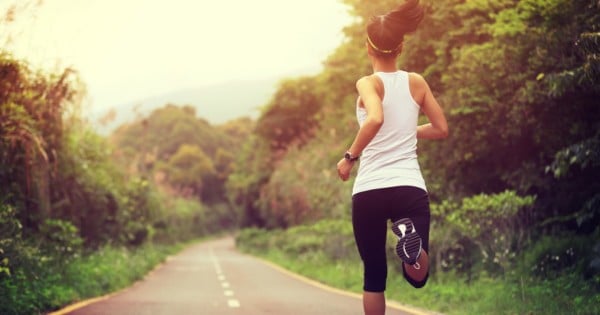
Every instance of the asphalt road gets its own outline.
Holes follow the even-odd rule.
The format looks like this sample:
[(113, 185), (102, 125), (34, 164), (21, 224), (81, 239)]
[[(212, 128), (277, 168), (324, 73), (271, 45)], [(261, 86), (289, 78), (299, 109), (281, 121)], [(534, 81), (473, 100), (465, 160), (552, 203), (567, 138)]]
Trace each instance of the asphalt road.
[[(267, 314), (320, 315), (353, 314), (362, 315), (362, 301), (354, 295), (337, 292), (329, 288), (311, 283), (272, 266), (258, 259), (242, 254), (235, 250), (233, 238), (227, 238), (201, 243), (188, 248), (176, 256), (172, 257), (141, 281), (129, 288), (110, 296), (76, 306), (58, 313), (76, 315), (96, 315), (101, 314), (122, 315), (146, 314), (150, 315), (193, 314), (220, 315), (236, 314), (257, 315)], [(387, 314), (423, 314), (419, 312), (408, 312), (388, 306)]]

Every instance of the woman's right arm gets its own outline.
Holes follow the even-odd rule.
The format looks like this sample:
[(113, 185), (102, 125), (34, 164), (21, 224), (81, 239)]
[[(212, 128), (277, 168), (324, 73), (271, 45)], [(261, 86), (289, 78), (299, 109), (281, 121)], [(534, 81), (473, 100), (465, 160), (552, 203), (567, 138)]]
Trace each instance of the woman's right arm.
[(441, 107), (433, 95), (429, 86), (423, 77), (415, 73), (411, 73), (409, 78), (411, 93), (413, 97), (421, 107), (422, 110), (428, 118), (430, 123), (425, 124), (417, 127), (417, 139), (439, 139), (446, 138), (449, 133), (447, 121)]

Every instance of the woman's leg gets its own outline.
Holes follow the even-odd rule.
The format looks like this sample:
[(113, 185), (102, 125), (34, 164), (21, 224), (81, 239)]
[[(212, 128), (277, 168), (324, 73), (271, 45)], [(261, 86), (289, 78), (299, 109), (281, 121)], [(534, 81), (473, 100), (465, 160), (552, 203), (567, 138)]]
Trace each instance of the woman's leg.
[(364, 281), (363, 306), (365, 315), (383, 315), (385, 312), (385, 298), (384, 293), (386, 286), (387, 271), (386, 250), (385, 246), (387, 230), (387, 217), (385, 214), (385, 208), (381, 203), (382, 199), (378, 190), (356, 194), (353, 198), (352, 213), (353, 230), (358, 251), (363, 262), (364, 272)]
[(396, 204), (401, 205), (396, 208), (392, 217), (392, 222), (395, 222), (401, 218), (409, 218), (412, 222), (417, 233), (420, 237), (422, 241), (422, 250), (416, 264), (411, 265), (403, 262), (403, 274), (407, 281), (415, 288), (421, 288), (426, 284), (429, 273), (429, 259), (428, 254), (430, 219), (430, 211), (428, 193), (419, 188), (413, 187), (398, 187), (398, 191)]
[(423, 249), (418, 259), (416, 264), (412, 265), (407, 264), (403, 262), (403, 269), (405, 277), (409, 277), (411, 279), (407, 279), (412, 285), (416, 287), (420, 287), (424, 286), (427, 276), (428, 278), (429, 266), (429, 260), (427, 252)]
[(384, 292), (371, 292), (363, 291), (363, 307), (365, 315), (385, 315), (386, 305)]

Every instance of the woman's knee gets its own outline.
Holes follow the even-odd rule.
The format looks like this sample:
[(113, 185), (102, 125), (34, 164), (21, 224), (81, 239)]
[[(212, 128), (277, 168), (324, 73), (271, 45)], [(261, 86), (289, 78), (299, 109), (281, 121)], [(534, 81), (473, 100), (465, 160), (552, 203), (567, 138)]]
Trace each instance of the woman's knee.
[(364, 285), (363, 289), (368, 292), (381, 292), (385, 291), (386, 287), (387, 273), (387, 265), (384, 261), (383, 263), (379, 262), (380, 263), (372, 263), (364, 265)]
[(421, 288), (425, 286), (428, 280), (429, 275), (429, 271), (427, 271), (425, 275), (422, 279), (418, 280), (413, 279), (407, 272), (406, 269), (405, 264), (402, 265), (403, 271), (403, 275), (406, 280), (410, 284), (415, 288)]

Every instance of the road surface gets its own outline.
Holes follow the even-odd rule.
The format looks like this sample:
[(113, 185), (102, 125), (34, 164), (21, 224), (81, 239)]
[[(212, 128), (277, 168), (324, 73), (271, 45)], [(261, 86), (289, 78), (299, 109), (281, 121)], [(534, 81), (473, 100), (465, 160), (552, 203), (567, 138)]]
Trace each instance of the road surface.
[[(173, 314), (226, 315), (232, 314), (261, 315), (266, 314), (289, 315), (359, 315), (363, 314), (361, 300), (356, 295), (340, 293), (323, 286), (316, 285), (250, 256), (242, 254), (235, 250), (233, 238), (224, 238), (219, 240), (204, 242), (190, 247), (168, 260), (144, 279), (131, 287), (110, 296), (82, 303), (54, 314), (89, 315), (109, 314), (114, 315), (169, 315)], [(392, 307), (388, 306), (387, 314), (403, 315), (424, 313), (418, 311), (400, 310), (401, 306)]]

